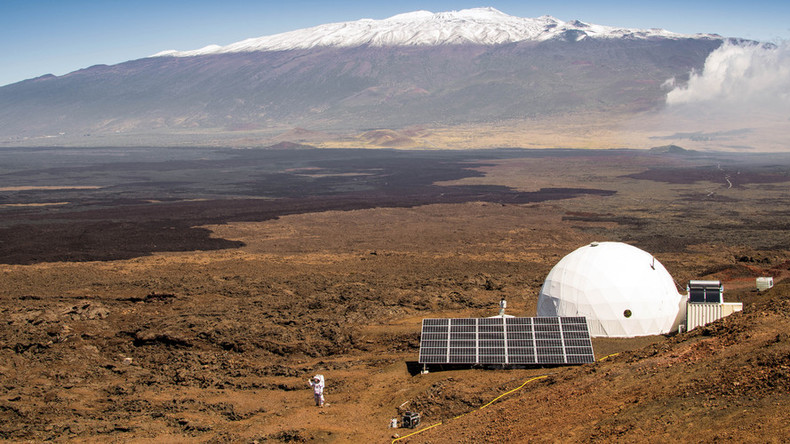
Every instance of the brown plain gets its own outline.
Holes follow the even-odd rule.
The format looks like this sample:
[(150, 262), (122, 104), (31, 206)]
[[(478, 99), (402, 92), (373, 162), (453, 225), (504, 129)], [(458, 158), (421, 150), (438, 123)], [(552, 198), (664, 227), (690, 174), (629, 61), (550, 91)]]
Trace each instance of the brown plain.
[[(583, 156), (511, 159), (489, 162), (484, 176), (441, 185), (504, 185), (524, 192), (555, 186), (616, 190), (613, 196), (589, 195), (531, 204), (476, 202), (294, 214), (272, 220), (206, 225), (213, 237), (244, 242), (244, 247), (212, 251), (161, 252), (124, 260), (0, 265), (0, 344), (0, 438), (10, 441), (155, 442), (384, 442), (414, 431), (387, 427), (400, 410), (420, 411), (424, 427), (444, 423), (400, 442), (607, 442), (682, 441), (779, 442), (790, 436), (790, 296), (787, 280), (790, 258), (787, 219), (790, 209), (787, 182), (745, 182), (729, 189), (722, 180), (685, 183), (629, 178), (657, 166), (684, 167), (688, 160), (625, 154), (602, 162)], [(596, 357), (618, 354), (588, 366), (505, 370), (471, 369), (412, 374), (409, 363), (417, 360), (421, 318), (495, 315), (501, 297), (508, 299), (508, 314), (534, 317), (538, 292), (548, 271), (562, 256), (591, 241), (627, 241), (654, 253), (681, 285), (693, 278), (724, 280), (727, 301), (742, 300), (745, 311), (690, 333), (625, 340), (595, 340)], [(316, 409), (306, 379), (319, 372), (326, 376), (326, 409)], [(481, 410), (477, 408), (534, 376), (549, 375)], [(775, 275), (776, 287), (760, 294), (753, 289), (755, 276)]]

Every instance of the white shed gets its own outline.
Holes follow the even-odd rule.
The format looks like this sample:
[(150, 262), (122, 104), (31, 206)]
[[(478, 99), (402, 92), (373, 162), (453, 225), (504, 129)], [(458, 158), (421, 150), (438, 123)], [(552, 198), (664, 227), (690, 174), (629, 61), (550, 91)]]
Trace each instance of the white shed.
[(773, 287), (774, 283), (773, 277), (757, 277), (756, 280), (756, 286), (759, 291), (763, 291)]

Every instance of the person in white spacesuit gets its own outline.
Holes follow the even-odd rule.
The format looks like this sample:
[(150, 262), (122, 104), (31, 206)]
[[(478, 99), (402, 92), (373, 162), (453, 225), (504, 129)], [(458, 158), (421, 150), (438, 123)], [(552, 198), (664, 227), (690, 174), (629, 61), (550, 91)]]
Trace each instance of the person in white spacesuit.
[(325, 383), (324, 376), (319, 374), (308, 380), (308, 384), (312, 387), (314, 394), (314, 398), (317, 406), (322, 407), (324, 406), (324, 398), (323, 391), (324, 393)]

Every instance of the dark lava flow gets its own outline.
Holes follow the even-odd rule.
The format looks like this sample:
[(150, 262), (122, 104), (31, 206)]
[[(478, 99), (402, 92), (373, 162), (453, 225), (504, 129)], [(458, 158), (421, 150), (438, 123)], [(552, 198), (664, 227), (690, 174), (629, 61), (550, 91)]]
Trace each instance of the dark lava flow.
[[(484, 175), (476, 169), (490, 159), (524, 158), (535, 154), (518, 150), (458, 151), (326, 150), (205, 150), (204, 158), (195, 158), (194, 151), (172, 151), (166, 156), (152, 148), (150, 153), (137, 151), (134, 160), (126, 156), (114, 161), (106, 155), (91, 157), (90, 149), (78, 152), (79, 160), (69, 159), (67, 165), (37, 165), (31, 160), (18, 169), (0, 174), (3, 183), (40, 187), (74, 184), (97, 187), (93, 189), (35, 189), (0, 193), (0, 203), (68, 203), (48, 206), (6, 207), (0, 214), (0, 263), (24, 264), (58, 261), (82, 261), (127, 259), (161, 251), (209, 250), (241, 247), (241, 242), (212, 238), (209, 231), (195, 226), (241, 221), (263, 221), (284, 215), (337, 210), (351, 210), (381, 207), (409, 207), (437, 203), (459, 203), (477, 201), (505, 204), (519, 204), (569, 198), (584, 194), (613, 195), (614, 191), (576, 188), (549, 188), (534, 192), (519, 192), (503, 186), (439, 186), (434, 183)], [(543, 152), (539, 156), (564, 156), (569, 154), (559, 149), (553, 153)]]

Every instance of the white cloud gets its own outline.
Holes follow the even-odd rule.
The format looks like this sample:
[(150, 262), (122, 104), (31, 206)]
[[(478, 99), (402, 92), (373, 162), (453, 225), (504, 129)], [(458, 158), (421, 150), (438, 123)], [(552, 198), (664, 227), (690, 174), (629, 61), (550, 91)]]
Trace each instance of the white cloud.
[(686, 148), (705, 150), (780, 152), (790, 152), (790, 41), (775, 45), (725, 43), (709, 55), (702, 70), (690, 73), (689, 82), (682, 83), (673, 79), (667, 80), (663, 86), (668, 92), (664, 109), (641, 123), (651, 134), (650, 141), (658, 139), (680, 144)]
[(700, 105), (727, 110), (731, 114), (751, 111), (790, 113), (790, 42), (784, 42), (777, 46), (769, 46), (754, 44), (736, 44), (726, 43), (709, 55), (701, 73), (692, 72), (688, 84), (677, 86), (672, 78), (664, 85), (673, 88), (667, 95), (666, 103), (670, 108), (688, 105)]

